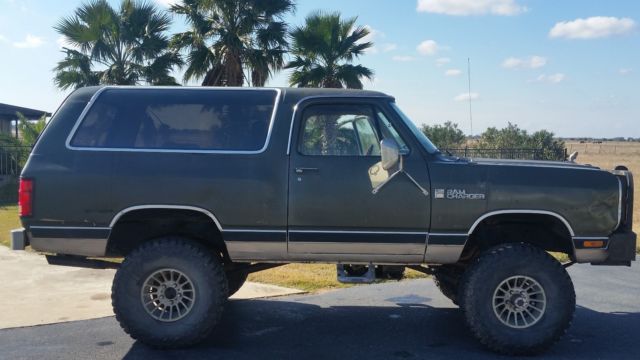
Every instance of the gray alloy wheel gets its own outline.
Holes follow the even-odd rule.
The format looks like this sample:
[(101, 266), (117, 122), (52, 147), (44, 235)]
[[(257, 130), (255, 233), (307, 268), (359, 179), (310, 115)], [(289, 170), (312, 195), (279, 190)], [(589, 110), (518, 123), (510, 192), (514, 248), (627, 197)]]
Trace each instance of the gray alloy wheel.
[(196, 296), (195, 287), (187, 275), (176, 269), (165, 268), (152, 273), (145, 281), (141, 291), (141, 299), (143, 306), (149, 315), (157, 320), (165, 322), (171, 322), (179, 320), (188, 314), (191, 310), (196, 300)]
[(546, 308), (546, 295), (542, 286), (534, 279), (530, 277), (518, 275), (509, 277), (499, 284), (494, 292), (492, 301), (494, 313), (499, 320), (504, 324), (512, 328), (521, 329), (527, 328), (537, 323), (544, 315)]

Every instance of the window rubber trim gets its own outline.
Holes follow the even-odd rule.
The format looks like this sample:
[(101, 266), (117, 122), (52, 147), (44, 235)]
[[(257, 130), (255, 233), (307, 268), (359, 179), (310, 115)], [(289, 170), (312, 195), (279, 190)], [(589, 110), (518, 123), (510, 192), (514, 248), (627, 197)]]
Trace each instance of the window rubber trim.
[[(66, 148), (70, 150), (116, 152), (137, 152), (160, 153), (189, 153), (212, 154), (259, 154), (265, 152), (270, 143), (274, 125), (282, 95), (282, 90), (277, 88), (242, 88), (226, 87), (222, 88), (167, 86), (163, 87), (153, 86), (105, 86), (98, 90), (92, 97), (80, 115), (69, 134), (65, 143)], [(109, 89), (127, 89), (146, 90), (150, 89), (159, 90), (172, 90), (205, 91), (219, 91), (223, 90), (240, 91), (272, 91), (276, 93), (272, 112), (265, 142), (261, 149), (255, 150), (204, 150), (182, 149), (174, 149), (132, 148), (123, 147), (119, 148), (97, 147), (80, 147), (71, 145), (71, 142), (81, 124), (101, 94)]]

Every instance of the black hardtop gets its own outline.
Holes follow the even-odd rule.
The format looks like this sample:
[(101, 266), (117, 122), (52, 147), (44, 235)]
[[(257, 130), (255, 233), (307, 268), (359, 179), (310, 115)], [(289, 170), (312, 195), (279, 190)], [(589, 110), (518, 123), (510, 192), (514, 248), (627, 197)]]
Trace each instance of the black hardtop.
[(220, 90), (239, 89), (243, 90), (262, 89), (279, 89), (285, 102), (292, 103), (296, 103), (305, 98), (318, 96), (323, 97), (360, 97), (364, 98), (371, 97), (380, 97), (393, 99), (393, 97), (378, 91), (350, 89), (307, 88), (298, 88), (276, 87), (271, 88), (237, 87), (203, 87), (159, 86), (108, 86), (94, 86), (81, 88), (75, 91), (74, 96), (86, 96), (90, 97), (103, 87), (109, 87), (127, 89), (142, 89), (146, 88), (151, 89), (164, 89), (168, 91), (184, 89), (201, 89)]

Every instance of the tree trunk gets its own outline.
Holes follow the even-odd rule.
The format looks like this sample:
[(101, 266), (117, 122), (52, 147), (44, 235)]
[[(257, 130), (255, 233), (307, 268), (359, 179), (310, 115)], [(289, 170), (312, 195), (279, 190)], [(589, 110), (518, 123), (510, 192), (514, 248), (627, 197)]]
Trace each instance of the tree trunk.
[(336, 143), (337, 139), (337, 123), (338, 117), (334, 115), (323, 115), (322, 118), (324, 124), (322, 133), (321, 146), (321, 151), (322, 155), (339, 155), (335, 153), (337, 149)]
[(244, 76), (242, 66), (242, 62), (239, 55), (231, 53), (226, 56), (224, 65), (226, 77), (226, 86), (243, 86), (244, 80)]
[(222, 74), (223, 76), (222, 66), (219, 65), (212, 69), (208, 71), (204, 78), (202, 82), (202, 86), (224, 86), (223, 79)]

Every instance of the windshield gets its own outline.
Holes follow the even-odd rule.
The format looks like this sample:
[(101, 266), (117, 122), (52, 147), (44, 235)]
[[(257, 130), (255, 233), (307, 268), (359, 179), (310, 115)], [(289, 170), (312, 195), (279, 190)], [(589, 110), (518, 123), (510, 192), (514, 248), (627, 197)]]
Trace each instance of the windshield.
[(434, 154), (440, 152), (436, 146), (429, 140), (415, 124), (411, 119), (406, 116), (394, 102), (391, 102), (390, 105), (394, 109), (404, 122), (421, 144), (429, 153)]

